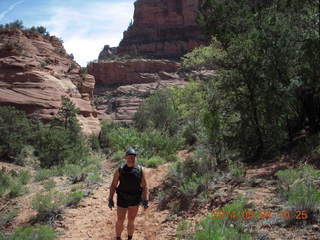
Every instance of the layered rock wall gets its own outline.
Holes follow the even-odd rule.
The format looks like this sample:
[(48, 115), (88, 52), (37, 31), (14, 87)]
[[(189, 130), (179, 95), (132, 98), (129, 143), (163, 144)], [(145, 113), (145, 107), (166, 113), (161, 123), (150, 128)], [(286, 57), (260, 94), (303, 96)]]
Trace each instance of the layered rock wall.
[(175, 73), (178, 71), (180, 64), (174, 61), (164, 60), (155, 60), (138, 59), (134, 60), (130, 60), (124, 61), (122, 60), (91, 63), (88, 66), (88, 72), (95, 76), (96, 82), (98, 84), (110, 85), (117, 84), (124, 84), (145, 83), (154, 82), (161, 79), (163, 80), (167, 79), (171, 79), (176, 77)]
[(123, 39), (118, 48), (118, 54), (138, 55), (159, 58), (179, 58), (186, 53), (196, 47), (207, 42), (200, 28), (196, 22), (198, 11), (200, 7), (200, 0), (137, 0), (135, 4), (134, 20), (132, 25), (124, 33)]
[(61, 100), (62, 96), (66, 96), (70, 98), (80, 110), (80, 114), (77, 116), (85, 134), (98, 134), (100, 130), (100, 124), (97, 116), (97, 112), (91, 103), (93, 96), (93, 92), (95, 81), (93, 76), (85, 74), (80, 75), (80, 66), (67, 55), (60, 41), (55, 37), (46, 36), (27, 30), (1, 30), (0, 47), (0, 106), (11, 105), (23, 110), (29, 115), (37, 112), (38, 116), (44, 121), (49, 121), (54, 117), (61, 105)]

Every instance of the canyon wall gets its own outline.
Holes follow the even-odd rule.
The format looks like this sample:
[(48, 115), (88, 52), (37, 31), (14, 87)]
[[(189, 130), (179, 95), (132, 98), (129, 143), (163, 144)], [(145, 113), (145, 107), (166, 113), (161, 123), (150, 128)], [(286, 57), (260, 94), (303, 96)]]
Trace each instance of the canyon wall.
[(202, 44), (206, 44), (207, 41), (196, 21), (200, 5), (200, 0), (139, 0), (135, 2), (135, 8), (133, 22), (123, 34), (123, 38), (116, 52), (121, 55), (140, 56), (146, 56), (154, 58), (172, 58), (177, 59), (194, 48)]
[(100, 124), (97, 116), (97, 112), (92, 104), (95, 81), (94, 77), (88, 74), (81, 74), (80, 66), (66, 53), (60, 40), (53, 36), (47, 36), (28, 30), (10, 29), (12, 30), (1, 30), (0, 47), (0, 106), (5, 106), (9, 105), (25, 111), (29, 115), (36, 113), (45, 122), (50, 121), (54, 117), (61, 105), (61, 99), (63, 95), (69, 97), (80, 111), (77, 117), (85, 134), (98, 134), (100, 130)]

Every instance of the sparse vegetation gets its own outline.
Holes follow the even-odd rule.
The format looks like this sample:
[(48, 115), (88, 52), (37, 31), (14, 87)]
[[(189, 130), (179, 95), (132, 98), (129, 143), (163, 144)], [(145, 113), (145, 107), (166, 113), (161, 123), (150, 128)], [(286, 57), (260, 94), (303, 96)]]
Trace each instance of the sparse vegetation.
[(61, 214), (66, 202), (66, 198), (65, 194), (57, 191), (49, 191), (51, 192), (41, 193), (37, 193), (33, 200), (32, 201), (32, 208), (37, 211), (37, 220), (41, 222), (52, 222), (59, 217), (60, 213)]
[[(279, 187), (281, 196), (287, 201), (287, 207), (293, 211), (306, 211), (307, 216), (309, 216), (305, 219), (309, 222), (313, 222), (317, 213), (318, 213), (320, 205), (320, 192), (317, 184), (320, 179), (320, 171), (317, 170), (310, 166), (304, 166), (297, 169), (291, 169), (278, 171), (276, 174), (280, 182)], [(290, 219), (289, 223), (296, 223), (301, 222), (302, 219)]]
[(143, 159), (143, 158), (138, 160), (141, 165), (142, 163), (142, 165), (147, 167), (156, 168), (160, 165), (166, 162), (165, 161), (163, 158), (162, 158), (158, 156), (154, 156), (148, 159)]
[(69, 193), (67, 197), (66, 204), (66, 206), (74, 206), (78, 204), (83, 197), (83, 193), (81, 192), (76, 192), (72, 193)]
[(13, 220), (19, 213), (19, 210), (15, 209), (11, 210), (10, 210), (5, 213), (0, 215), (0, 229), (1, 231), (4, 227), (5, 229), (6, 224), (7, 224)]
[(32, 240), (55, 240), (57, 239), (55, 231), (50, 227), (49, 226), (41, 225), (38, 224), (33, 227), (18, 227), (12, 235), (2, 235), (0, 232), (0, 239), (3, 240)]
[(50, 192), (48, 191), (54, 190), (52, 189), (56, 187), (56, 182), (52, 179), (49, 180), (42, 183), (44, 190)]
[[(222, 239), (229, 240), (248, 240), (253, 239), (250, 233), (245, 232), (245, 226), (246, 222), (245, 218), (240, 217), (247, 211), (251, 211), (247, 207), (246, 209), (244, 201), (236, 201), (223, 207), (220, 211), (210, 215), (204, 218), (199, 222), (195, 224), (187, 221), (180, 222), (177, 229), (177, 235), (178, 239), (199, 240), (209, 240), (213, 239), (222, 240)], [(232, 216), (239, 216), (237, 217), (230, 217)]]

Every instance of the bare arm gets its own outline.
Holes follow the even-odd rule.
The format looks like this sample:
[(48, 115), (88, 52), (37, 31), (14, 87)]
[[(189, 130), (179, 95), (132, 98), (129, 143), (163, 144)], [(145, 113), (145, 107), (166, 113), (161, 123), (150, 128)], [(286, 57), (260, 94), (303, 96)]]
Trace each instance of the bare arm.
[(119, 178), (119, 171), (118, 168), (114, 174), (112, 182), (110, 188), (109, 199), (113, 199), (114, 194), (116, 190), (117, 184), (118, 186)]
[(143, 190), (142, 195), (142, 200), (148, 200), (148, 187), (146, 177), (145, 171), (142, 167), (143, 172), (142, 170), (142, 173), (141, 186)]

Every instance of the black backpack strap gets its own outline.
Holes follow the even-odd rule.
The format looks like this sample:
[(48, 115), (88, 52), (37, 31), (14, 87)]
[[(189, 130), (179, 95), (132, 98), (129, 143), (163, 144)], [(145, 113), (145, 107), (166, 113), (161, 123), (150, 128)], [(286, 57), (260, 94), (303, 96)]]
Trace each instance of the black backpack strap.
[(138, 165), (139, 173), (139, 177), (141, 183), (142, 175), (142, 166), (140, 165)]
[(124, 165), (120, 165), (118, 168), (119, 174), (120, 176), (122, 174)]

